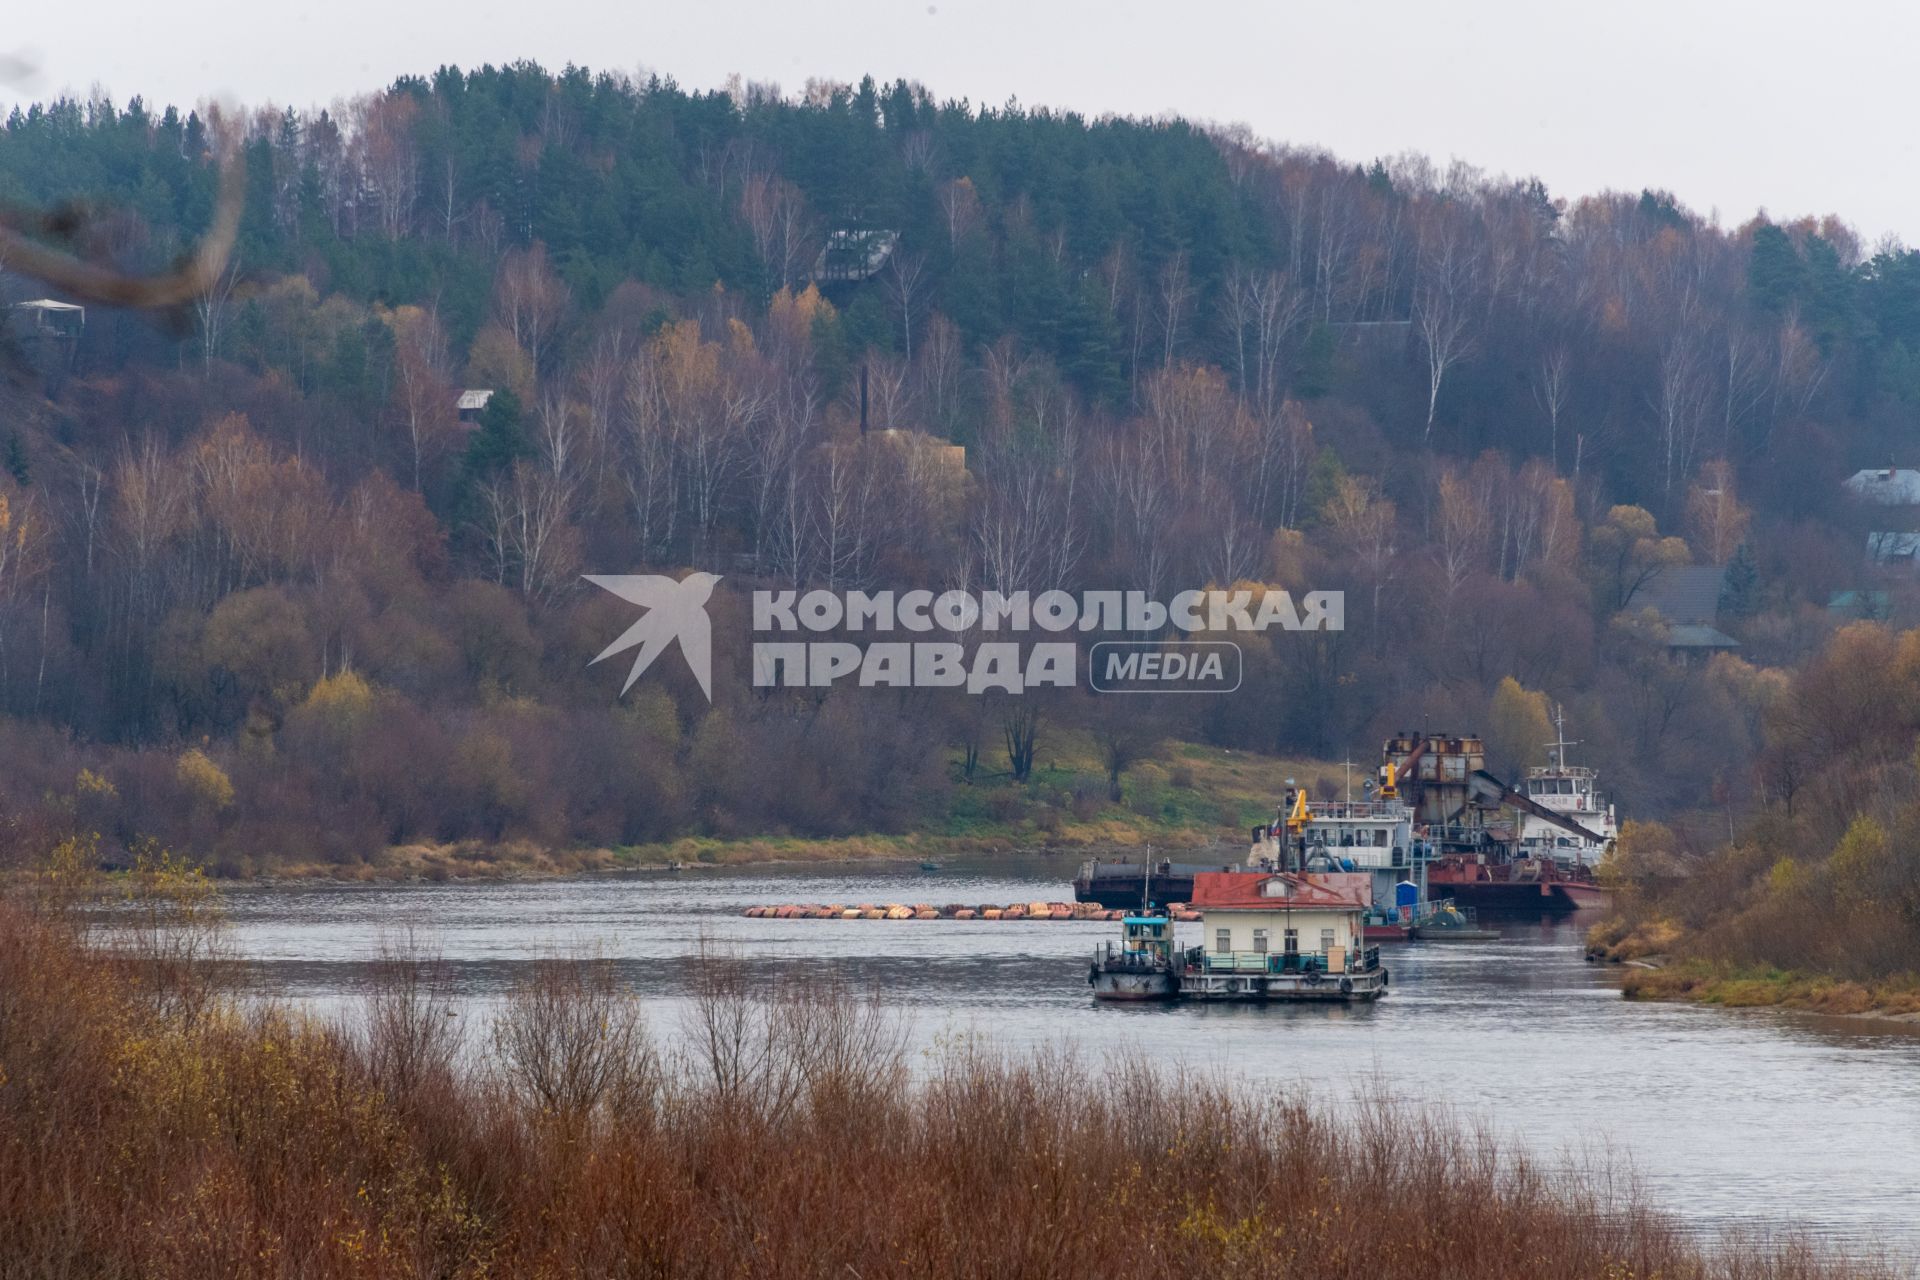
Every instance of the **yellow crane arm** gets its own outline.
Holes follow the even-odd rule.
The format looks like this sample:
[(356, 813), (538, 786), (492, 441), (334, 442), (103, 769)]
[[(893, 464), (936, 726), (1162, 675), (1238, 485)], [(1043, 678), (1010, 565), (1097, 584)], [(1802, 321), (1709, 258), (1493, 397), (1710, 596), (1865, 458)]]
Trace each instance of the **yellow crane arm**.
[(1297, 833), (1305, 829), (1312, 819), (1308, 806), (1306, 787), (1302, 787), (1296, 792), (1294, 807), (1287, 819), (1286, 825), (1291, 832)]

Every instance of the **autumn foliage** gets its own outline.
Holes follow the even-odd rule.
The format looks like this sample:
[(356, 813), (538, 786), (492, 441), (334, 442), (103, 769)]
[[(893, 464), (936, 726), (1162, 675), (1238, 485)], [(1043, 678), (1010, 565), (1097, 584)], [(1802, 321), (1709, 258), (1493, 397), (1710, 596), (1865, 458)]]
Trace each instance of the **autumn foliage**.
[[(46, 342), (9, 319), (0, 357), (0, 740), (22, 764), (0, 780), (0, 808), (20, 822), (101, 836), (111, 862), (151, 835), (235, 873), (290, 861), (354, 867), (415, 842), (611, 847), (683, 836), (837, 836), (938, 824), (975, 787), (1027, 838), (1087, 815), (1055, 802), (1103, 780), (1048, 774), (1055, 729), (1113, 737), (1085, 696), (980, 705), (921, 693), (752, 690), (742, 654), (727, 652), (714, 703), (664, 668), (623, 701), (611, 671), (586, 664), (627, 623), (582, 573), (717, 572), (716, 633), (738, 640), (754, 587), (1174, 593), (1224, 584), (1346, 592), (1346, 632), (1250, 639), (1237, 695), (1153, 710), (1150, 740), (1363, 761), (1394, 730), (1504, 726), (1502, 769), (1522, 768), (1539, 701), (1565, 708), (1584, 752), (1628, 809), (1655, 818), (1759, 808), (1757, 681), (1806, 663), (1849, 612), (1905, 618), (1920, 601), (1909, 581), (1863, 562), (1864, 537), (1895, 518), (1845, 503), (1841, 480), (1903, 448), (1920, 347), (1920, 256), (1866, 251), (1837, 219), (1718, 227), (1657, 192), (1571, 196), (1408, 155), (1360, 166), (1221, 129), (942, 101), (916, 84), (731, 85), (723, 93), (519, 63), (407, 79), (335, 111), (188, 112), (101, 97), (23, 107), (0, 126), (0, 193), (85, 217), (74, 237), (132, 270), (164, 267), (211, 200), (222, 139), (245, 149), (250, 191), (235, 268), (193, 306), (189, 332), (96, 307), (73, 342)], [(1675, 662), (1670, 620), (1646, 612), (1665, 572), (1725, 566), (1718, 620), (1746, 668)]]

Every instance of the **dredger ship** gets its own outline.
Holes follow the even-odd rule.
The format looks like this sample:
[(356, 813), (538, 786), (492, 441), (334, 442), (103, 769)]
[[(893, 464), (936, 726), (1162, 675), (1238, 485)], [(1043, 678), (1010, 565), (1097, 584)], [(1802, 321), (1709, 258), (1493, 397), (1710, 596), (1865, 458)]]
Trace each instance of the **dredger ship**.
[[(1304, 789), (1290, 788), (1272, 823), (1255, 828), (1245, 863), (1089, 858), (1074, 881), (1077, 899), (1117, 909), (1192, 900), (1196, 875), (1267, 867), (1366, 873), (1372, 882), (1374, 906), (1366, 921), (1369, 939), (1407, 937), (1445, 899), (1472, 908), (1565, 912), (1604, 903), (1607, 891), (1595, 881), (1594, 868), (1610, 849), (1618, 832), (1612, 805), (1602, 802), (1595, 770), (1570, 763), (1563, 719), (1556, 716), (1557, 739), (1547, 745), (1548, 765), (1532, 768), (1518, 789), (1486, 772), (1484, 743), (1477, 736), (1402, 732), (1385, 742), (1377, 779), (1367, 779), (1364, 799), (1310, 802)], [(1514, 823), (1501, 818), (1508, 809), (1518, 816)]]
[[(1556, 742), (1547, 744), (1548, 765), (1532, 768), (1518, 789), (1486, 772), (1484, 743), (1476, 737), (1401, 734), (1387, 741), (1383, 773), (1412, 803), (1433, 852), (1426, 879), (1432, 893), (1478, 909), (1566, 912), (1606, 903), (1608, 894), (1595, 878), (1595, 868), (1611, 849), (1618, 832), (1613, 807), (1602, 802), (1594, 769), (1570, 764), (1563, 718), (1556, 714)], [(1502, 819), (1506, 809), (1516, 813), (1514, 823)]]

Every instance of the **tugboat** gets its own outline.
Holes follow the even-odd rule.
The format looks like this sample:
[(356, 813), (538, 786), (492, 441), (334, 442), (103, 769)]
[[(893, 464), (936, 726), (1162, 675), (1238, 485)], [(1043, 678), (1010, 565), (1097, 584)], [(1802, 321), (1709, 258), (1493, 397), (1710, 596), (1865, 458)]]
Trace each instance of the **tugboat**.
[(1180, 993), (1175, 963), (1173, 922), (1166, 916), (1130, 915), (1124, 918), (1120, 943), (1109, 942), (1096, 951), (1087, 977), (1095, 1000), (1134, 1002), (1172, 1000)]

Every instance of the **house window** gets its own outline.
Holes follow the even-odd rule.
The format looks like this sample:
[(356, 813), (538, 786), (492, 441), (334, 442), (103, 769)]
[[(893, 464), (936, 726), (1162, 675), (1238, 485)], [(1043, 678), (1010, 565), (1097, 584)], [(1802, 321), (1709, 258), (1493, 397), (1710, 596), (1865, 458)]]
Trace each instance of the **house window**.
[(1216, 951), (1223, 953), (1229, 953), (1232, 949), (1230, 928), (1218, 928), (1216, 932)]
[(1265, 954), (1268, 950), (1268, 930), (1261, 928), (1253, 930), (1253, 948), (1256, 953)]
[(1288, 927), (1284, 932), (1284, 952), (1290, 955), (1298, 953), (1298, 935), (1296, 930)]
[(1335, 945), (1335, 930), (1331, 928), (1321, 928), (1320, 933), (1320, 949), (1323, 954), (1330, 953)]

